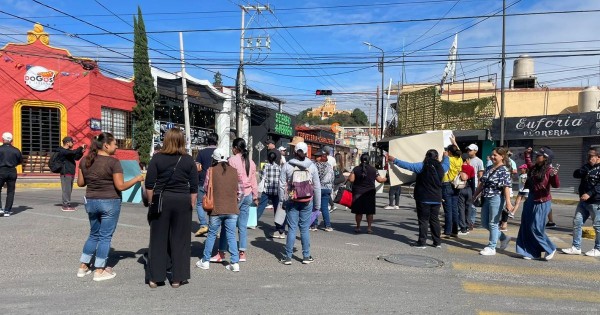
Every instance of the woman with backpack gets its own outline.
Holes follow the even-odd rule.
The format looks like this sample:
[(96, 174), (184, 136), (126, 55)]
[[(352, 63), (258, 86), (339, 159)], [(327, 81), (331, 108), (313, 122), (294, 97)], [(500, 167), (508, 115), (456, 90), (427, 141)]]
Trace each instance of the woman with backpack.
[[(232, 147), (233, 156), (229, 159), (229, 164), (237, 170), (238, 184), (240, 187), (240, 194), (238, 194), (238, 203), (239, 213), (237, 225), (239, 236), (239, 262), (246, 262), (247, 230), (247, 226), (249, 215), (249, 209), (252, 203), (256, 204), (258, 200), (258, 188), (256, 176), (256, 165), (249, 157), (249, 152), (247, 149), (245, 140), (242, 138), (237, 138), (233, 140)], [(227, 247), (225, 229), (221, 229), (219, 244), (219, 252), (211, 258), (210, 262), (221, 262), (224, 258)]]
[(376, 169), (369, 164), (369, 153), (363, 153), (360, 158), (361, 164), (354, 168), (348, 179), (349, 182), (353, 183), (352, 188), (352, 201), (351, 212), (355, 214), (356, 227), (355, 228), (355, 233), (361, 233), (360, 225), (363, 217), (365, 214), (367, 218), (367, 233), (372, 234), (372, 224), (376, 206), (375, 201), (376, 197), (375, 182), (384, 183), (387, 178), (379, 176)]
[(286, 256), (281, 259), (281, 263), (285, 265), (291, 265), (293, 252), (297, 229), (299, 228), (301, 237), (303, 259), (301, 263), (306, 264), (312, 263), (314, 260), (310, 253), (310, 238), (309, 229), (311, 214), (314, 209), (321, 209), (321, 187), (317, 168), (314, 164), (306, 155), (308, 151), (308, 147), (305, 142), (289, 143), (294, 146), (295, 158), (291, 159), (282, 167), (280, 176), (279, 189), (279, 194), (280, 202), (283, 202), (286, 210), (286, 223), (288, 227), (288, 234), (286, 240)]
[(237, 196), (240, 192), (238, 191), (240, 187), (237, 183), (237, 171), (229, 165), (226, 154), (222, 149), (216, 148), (211, 155), (212, 159), (212, 165), (207, 171), (206, 179), (203, 183), (206, 192), (211, 184), (212, 188), (214, 204), (213, 208), (209, 213), (209, 228), (202, 258), (195, 264), (199, 268), (207, 270), (210, 268), (210, 259), (214, 245), (219, 229), (222, 225), (226, 233), (226, 239), (231, 257), (230, 264), (226, 266), (227, 269), (235, 272), (239, 272), (239, 255), (235, 232), (238, 219), (239, 209), (237, 205)]
[(492, 165), (487, 167), (482, 177), (474, 194), (474, 200), (480, 193), (482, 198), (481, 220), (482, 226), (490, 232), (488, 245), (484, 249), (480, 251), (480, 255), (490, 256), (496, 254), (496, 246), (499, 239), (500, 243), (499, 249), (503, 250), (506, 249), (511, 238), (503, 232), (499, 230), (499, 223), (504, 206), (511, 212), (513, 208), (511, 203), (510, 192), (512, 184), (511, 175), (507, 167), (507, 149), (503, 147), (497, 147), (492, 152), (491, 157)]
[[(279, 187), (280, 167), (276, 152), (269, 151), (267, 155), (268, 163), (265, 164), (261, 172), (261, 181), (264, 185), (263, 189), (257, 209), (257, 219), (259, 221), (267, 205), (268, 201), (271, 201), (274, 211), (277, 212), (279, 203)], [(285, 238), (284, 230), (284, 226), (275, 223), (276, 232), (273, 233), (272, 237), (281, 239)]]
[(409, 163), (388, 155), (388, 161), (399, 167), (416, 173), (417, 177), (414, 192), (419, 228), (419, 233), (418, 240), (410, 246), (417, 248), (426, 249), (426, 244), (427, 232), (428, 224), (431, 233), (434, 247), (441, 248), (441, 243), (439, 217), (439, 213), (442, 202), (442, 180), (449, 167), (449, 159), (446, 151), (440, 164), (438, 150), (431, 149), (426, 152), (423, 162)]

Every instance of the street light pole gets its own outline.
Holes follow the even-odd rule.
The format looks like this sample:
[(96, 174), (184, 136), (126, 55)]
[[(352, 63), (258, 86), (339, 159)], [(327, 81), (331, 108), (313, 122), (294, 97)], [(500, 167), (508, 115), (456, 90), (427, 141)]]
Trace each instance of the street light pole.
[(379, 63), (378, 64), (378, 71), (381, 72), (381, 118), (380, 135), (380, 139), (383, 139), (384, 121), (384, 115), (383, 117), (384, 109), (384, 63), (385, 53), (383, 49), (368, 42), (363, 42), (363, 44), (367, 45), (367, 46), (375, 48), (381, 51), (381, 59)]

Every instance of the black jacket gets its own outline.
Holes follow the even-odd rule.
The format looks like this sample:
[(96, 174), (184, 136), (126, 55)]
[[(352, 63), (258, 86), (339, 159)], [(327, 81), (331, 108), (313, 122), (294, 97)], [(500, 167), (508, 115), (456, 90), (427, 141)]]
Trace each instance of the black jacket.
[(582, 194), (581, 192), (580, 195), (587, 194), (590, 196), (586, 203), (591, 203), (596, 204), (600, 203), (600, 163), (593, 166), (589, 171), (585, 177), (585, 190)]
[(21, 151), (10, 144), (5, 144), (0, 147), (0, 168), (9, 168), (13, 169), (18, 165), (22, 163), (22, 156)]
[(588, 191), (589, 191), (589, 187), (587, 187), (587, 179), (588, 173), (592, 168), (592, 167), (589, 163), (585, 163), (581, 168), (574, 171), (573, 176), (575, 178), (580, 179), (580, 183), (578, 187), (578, 192), (580, 197)]
[(62, 147), (58, 147), (54, 149), (53, 148), (53, 152), (58, 152), (57, 161), (61, 162), (63, 163), (63, 167), (60, 173), (62, 175), (75, 175), (75, 168), (76, 162), (82, 158), (83, 154), (83, 149), (84, 148), (80, 147), (74, 150), (66, 149)]
[(414, 192), (415, 200), (419, 202), (442, 202), (442, 180), (444, 176), (444, 171), (440, 162), (436, 161), (428, 161), (423, 163), (423, 168), (421, 172), (417, 174), (416, 183)]

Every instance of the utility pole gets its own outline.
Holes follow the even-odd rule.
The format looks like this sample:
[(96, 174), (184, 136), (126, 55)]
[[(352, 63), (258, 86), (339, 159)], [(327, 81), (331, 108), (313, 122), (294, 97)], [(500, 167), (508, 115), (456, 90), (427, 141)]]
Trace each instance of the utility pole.
[(506, 63), (505, 48), (506, 26), (505, 19), (506, 15), (505, 12), (506, 8), (505, 4), (505, 0), (503, 0), (502, 28), (502, 46), (501, 69), (501, 95), (500, 118), (500, 141), (499, 145), (502, 146), (504, 145), (505, 125), (505, 73)]
[(189, 108), (188, 95), (186, 74), (185, 67), (184, 50), (183, 37), (182, 32), (179, 32), (180, 48), (181, 67), (182, 85), (182, 90), (184, 110), (185, 135), (186, 137), (186, 149), (188, 154), (192, 155), (191, 148), (191, 131), (189, 112)]
[[(244, 49), (250, 49), (261, 48), (265, 47), (270, 49), (270, 38), (256, 38), (256, 45), (254, 45), (254, 38), (245, 38), (245, 30), (246, 26), (245, 19), (245, 15), (251, 11), (254, 11), (259, 14), (263, 11), (268, 11), (272, 13), (271, 9), (268, 5), (264, 6), (245, 6), (241, 5), (240, 7), (242, 11), (241, 24), (240, 49), (240, 63), (238, 69), (236, 80), (236, 136), (245, 140), (250, 151), (252, 150), (252, 143), (250, 143), (250, 137), (249, 135), (251, 110), (245, 99), (247, 93), (244, 70)], [(261, 45), (263, 40), (265, 41), (265, 46)], [(253, 18), (251, 18), (249, 22), (250, 23)]]
[[(379, 95), (380, 91), (378, 86), (377, 88), (376, 107), (375, 121), (376, 127), (376, 133), (379, 129), (378, 120), (379, 122)], [(379, 140), (379, 138), (375, 135), (376, 142), (380, 141)]]

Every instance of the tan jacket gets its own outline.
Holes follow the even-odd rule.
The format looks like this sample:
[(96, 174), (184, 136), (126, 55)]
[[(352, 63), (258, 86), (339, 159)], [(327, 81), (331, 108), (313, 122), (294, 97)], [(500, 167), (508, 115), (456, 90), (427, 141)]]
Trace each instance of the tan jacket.
[(224, 170), (221, 162), (215, 166), (209, 168), (212, 172), (214, 203), (214, 207), (213, 211), (209, 213), (212, 217), (214, 215), (231, 214), (239, 214), (238, 201), (237, 199), (238, 195), (238, 175), (236, 169), (229, 165), (225, 164), (225, 170)]

